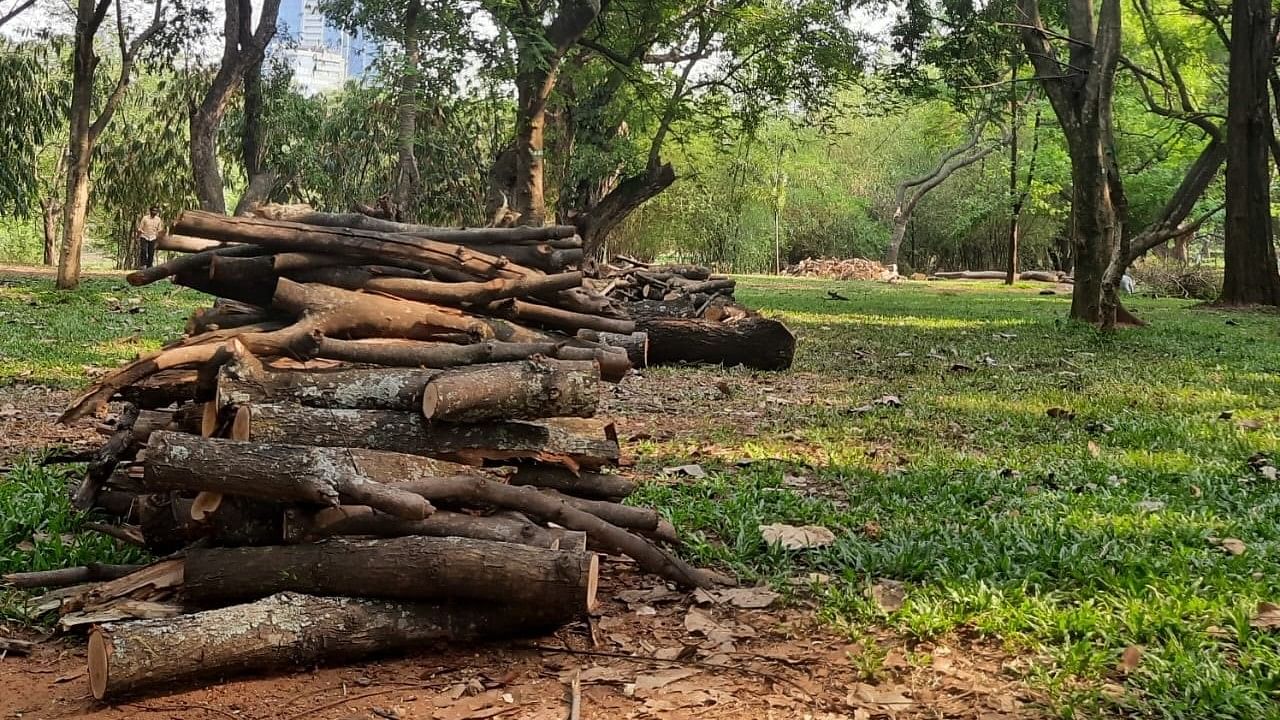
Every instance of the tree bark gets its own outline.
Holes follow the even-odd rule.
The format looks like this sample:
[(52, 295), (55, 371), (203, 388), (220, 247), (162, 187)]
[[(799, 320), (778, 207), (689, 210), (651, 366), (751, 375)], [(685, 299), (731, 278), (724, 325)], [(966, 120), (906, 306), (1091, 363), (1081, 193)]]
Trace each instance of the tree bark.
[(404, 340), (376, 340), (354, 341), (335, 340), (325, 337), (320, 340), (318, 353), (320, 357), (351, 362), (407, 367), (443, 368), (489, 362), (505, 362), (516, 361), (539, 355), (565, 360), (589, 360), (599, 363), (601, 380), (616, 383), (626, 376), (631, 367), (625, 353), (612, 352), (605, 348), (595, 349), (569, 346), (559, 342), (507, 342), (491, 340), (468, 345)]
[(536, 356), (529, 361), (475, 366), (444, 371), (427, 380), (422, 392), (421, 409), (426, 419), (455, 422), (472, 422), (509, 419), (515, 420), (565, 416), (590, 417), (595, 413), (599, 400), (599, 367), (595, 362), (553, 360)]
[(250, 548), (192, 549), (186, 553), (182, 590), (184, 599), (203, 606), (255, 599), (284, 591), (405, 600), (470, 600), (524, 606), (561, 608), (566, 616), (582, 615), (595, 607), (599, 560), (592, 552), (556, 550), (467, 538), (414, 535), (379, 539), (329, 539), (321, 543)]
[(606, 317), (590, 314), (574, 312), (554, 307), (527, 302), (513, 298), (509, 298), (490, 304), (484, 309), (486, 313), (516, 321), (534, 324), (547, 328), (575, 333), (579, 330), (587, 329), (626, 335), (635, 332), (635, 324), (632, 320)]
[(434, 509), (419, 497), (360, 473), (353, 457), (343, 449), (302, 446), (278, 446), (259, 443), (216, 439), (162, 431), (152, 433), (148, 441), (143, 486), (152, 491), (208, 491), (276, 502), (301, 502), (332, 506), (343, 503), (366, 505), (398, 517), (413, 520), (425, 518)]
[(519, 465), (515, 474), (508, 479), (511, 485), (527, 485), (556, 490), (562, 493), (581, 497), (614, 501), (621, 501), (633, 493), (637, 487), (635, 483), (618, 475), (605, 474), (586, 472), (574, 473), (559, 467), (542, 465)]
[(744, 319), (733, 323), (724, 323), (687, 319), (649, 319), (641, 321), (640, 327), (649, 337), (649, 364), (654, 365), (685, 363), (703, 363), (730, 366), (740, 365), (761, 370), (781, 370), (791, 367), (795, 349), (795, 336), (778, 320), (757, 317)]
[(582, 329), (577, 332), (577, 337), (611, 347), (620, 348), (626, 351), (629, 360), (632, 366), (638, 369), (648, 367), (648, 350), (649, 342), (647, 332), (637, 331), (627, 334), (599, 331), (588, 329)]
[(482, 282), (440, 282), (416, 278), (386, 277), (362, 267), (345, 266), (306, 270), (296, 273), (286, 273), (293, 279), (300, 282), (317, 282), (351, 290), (361, 289), (395, 296), (403, 299), (457, 306), (468, 305), (483, 305), (502, 299), (546, 294), (582, 286), (583, 276), (581, 272), (531, 276), (514, 279), (495, 279)]
[(223, 365), (218, 378), (216, 399), (219, 406), (287, 402), (314, 407), (358, 409), (415, 411), (421, 407), (424, 386), (442, 371), (413, 368), (346, 368), (315, 371), (268, 371), (253, 357), (236, 358)]
[(112, 698), (159, 688), (169, 689), (206, 678), (353, 660), (371, 655), (415, 651), (429, 641), (448, 640), (459, 642), (531, 634), (549, 629), (571, 618), (566, 608), (550, 606), (456, 605), (403, 603), (335, 597), (323, 598), (283, 592), (256, 602), (167, 619), (103, 625), (92, 630), (89, 642), (89, 681), (95, 699)]
[(519, 421), (467, 424), (436, 422), (428, 423), (420, 415), (391, 411), (318, 409), (287, 405), (258, 405), (252, 407), (251, 436), (255, 441), (288, 443), (303, 440), (319, 447), (350, 447), (353, 443), (364, 448), (452, 459), (477, 466), (486, 460), (538, 459), (564, 464), (576, 470), (579, 466), (593, 468), (618, 461), (619, 453), (616, 435), (610, 422), (592, 419), (559, 418), (537, 421)]
[(403, 20), (402, 48), (404, 55), (399, 78), (399, 90), (397, 100), (397, 172), (394, 203), (401, 220), (412, 217), (420, 176), (415, 151), (421, 55), (419, 29), (419, 19), (422, 9), (419, 0), (408, 0)]
[(112, 474), (121, 458), (133, 444), (134, 432), (133, 428), (139, 416), (139, 407), (128, 404), (120, 414), (116, 429), (107, 442), (96, 452), (87, 469), (84, 478), (72, 498), (72, 507), (84, 511), (92, 507), (98, 493)]
[(1273, 239), (1270, 184), (1272, 117), (1267, 89), (1273, 61), (1275, 39), (1270, 31), (1271, 5), (1264, 0), (1237, 0), (1232, 6), (1229, 82), (1226, 175), (1226, 209), (1223, 289), (1218, 302), (1223, 305), (1280, 305), (1280, 279)]
[[(418, 236), (442, 242), (473, 246), (521, 244), (568, 240), (575, 236), (577, 229), (571, 225), (562, 225), (474, 228), (449, 228), (397, 222), (376, 218), (360, 213), (332, 213), (318, 212), (305, 205), (270, 205), (255, 209), (253, 215), (259, 218), (338, 228), (348, 228)], [(575, 244), (581, 247), (581, 238)]]
[(576, 224), (583, 239), (586, 258), (602, 258), (605, 243), (610, 233), (632, 213), (650, 199), (663, 192), (676, 181), (675, 168), (669, 163), (662, 163), (627, 177), (589, 209), (578, 216)]
[(42, 263), (47, 266), (53, 266), (57, 264), (57, 255), (59, 243), (58, 227), (59, 223), (60, 205), (52, 198), (42, 199), (43, 243), (43, 252)]
[(0, 580), (8, 587), (18, 589), (27, 589), (47, 587), (62, 587), (85, 583), (117, 579), (133, 573), (142, 568), (142, 565), (117, 565), (95, 563), (88, 565), (44, 571), (12, 573), (0, 576)]
[(419, 535), (438, 537), (458, 537), (563, 550), (587, 550), (585, 533), (537, 525), (518, 513), (506, 512), (489, 515), (478, 515), (440, 510), (421, 520), (406, 520), (375, 511), (367, 506), (341, 506), (316, 511), (294, 508), (285, 510), (284, 535), (286, 543), (311, 542), (327, 537), (343, 536), (397, 537)]

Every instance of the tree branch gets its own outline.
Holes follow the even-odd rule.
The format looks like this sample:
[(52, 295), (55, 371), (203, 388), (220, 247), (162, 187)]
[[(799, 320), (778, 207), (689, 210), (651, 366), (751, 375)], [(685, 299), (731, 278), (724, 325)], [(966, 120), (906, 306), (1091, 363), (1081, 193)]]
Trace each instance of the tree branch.
[(0, 18), (0, 28), (9, 22), (30, 8), (35, 4), (35, 0), (25, 0)]
[(148, 43), (165, 25), (162, 15), (163, 0), (155, 0), (153, 19), (149, 27), (138, 36), (132, 44), (128, 44), (122, 16), (121, 0), (116, 0), (117, 34), (121, 49), (121, 56), (119, 74), (115, 85), (89, 129), (90, 142), (94, 143), (110, 121), (119, 104), (122, 100), (131, 79), (132, 68), (138, 51)]

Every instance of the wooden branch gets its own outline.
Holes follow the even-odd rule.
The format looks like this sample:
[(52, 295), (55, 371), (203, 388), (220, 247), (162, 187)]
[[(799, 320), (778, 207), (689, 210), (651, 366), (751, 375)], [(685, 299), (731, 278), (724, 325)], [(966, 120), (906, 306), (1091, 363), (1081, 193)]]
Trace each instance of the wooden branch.
[(535, 356), (528, 361), (474, 366), (444, 371), (427, 380), (422, 392), (421, 409), (425, 418), (454, 422), (471, 422), (508, 419), (516, 420), (566, 416), (591, 417), (595, 413), (599, 400), (599, 365), (594, 362), (556, 360)]
[(312, 542), (326, 537), (346, 536), (397, 537), (415, 535), (442, 537), (459, 537), (564, 550), (587, 550), (586, 533), (537, 525), (518, 513), (506, 512), (489, 515), (478, 515), (440, 510), (421, 520), (406, 520), (377, 512), (366, 506), (340, 506), (313, 511), (297, 508), (286, 509), (284, 521), (284, 538), (287, 543)]
[(362, 289), (420, 302), (438, 303), (453, 306), (482, 305), (505, 298), (535, 296), (581, 286), (583, 278), (582, 272), (576, 272), (508, 279), (499, 278), (482, 282), (439, 282), (420, 279), (382, 277), (363, 268), (347, 266), (326, 268), (301, 272), (290, 276), (298, 282), (316, 282), (352, 290)]
[(616, 383), (626, 376), (631, 367), (625, 353), (615, 353), (603, 348), (585, 348), (568, 346), (558, 341), (532, 342), (509, 342), (490, 340), (469, 345), (403, 340), (378, 340), (346, 341), (322, 337), (318, 339), (317, 356), (342, 361), (390, 366), (442, 368), (481, 363), (516, 361), (539, 355), (565, 360), (587, 360), (599, 363), (601, 379)]
[(576, 235), (576, 228), (570, 225), (522, 226), (507, 228), (449, 228), (393, 222), (358, 213), (329, 213), (317, 212), (304, 205), (267, 205), (255, 209), (252, 214), (260, 218), (331, 227), (356, 229), (421, 236), (439, 241), (467, 245), (522, 243), (571, 238)]
[(649, 341), (647, 333), (640, 331), (636, 331), (629, 334), (623, 334), (586, 329), (577, 331), (576, 337), (610, 347), (620, 348), (626, 351), (628, 359), (632, 367), (639, 369), (648, 367), (648, 351)]
[(209, 438), (164, 431), (152, 433), (147, 449), (143, 486), (152, 491), (184, 490), (189, 491), (211, 491), (276, 502), (303, 502), (334, 506), (343, 503), (366, 505), (398, 517), (413, 520), (424, 518), (433, 511), (431, 505), (420, 497), (379, 482), (371, 476), (363, 474), (351, 453), (343, 449), (295, 445), (285, 446)]
[(448, 640), (461, 642), (538, 633), (569, 619), (568, 609), (553, 606), (453, 605), (403, 603), (345, 598), (322, 598), (283, 592), (256, 602), (173, 618), (99, 626), (90, 633), (88, 664), (90, 687), (95, 699), (106, 699), (159, 688), (167, 690), (205, 678), (353, 660), (371, 655), (417, 650), (430, 641)]
[(531, 303), (512, 298), (489, 304), (484, 311), (493, 315), (515, 321), (528, 322), (549, 328), (562, 330), (572, 333), (585, 329), (622, 334), (629, 334), (636, 329), (635, 323), (628, 319), (619, 319), (584, 313), (574, 312), (550, 306)]
[(62, 587), (92, 582), (117, 579), (135, 572), (144, 566), (138, 565), (118, 565), (94, 563), (88, 565), (43, 571), (11, 573), (0, 577), (6, 586), (17, 589), (48, 588)]
[(520, 465), (514, 475), (509, 478), (509, 483), (513, 485), (526, 485), (555, 490), (565, 494), (588, 498), (616, 501), (624, 499), (633, 493), (637, 487), (635, 483), (618, 475), (584, 472), (574, 473), (559, 467), (540, 465)]
[(91, 508), (99, 491), (110, 476), (123, 455), (133, 443), (133, 427), (139, 416), (139, 407), (127, 404), (119, 416), (116, 429), (110, 438), (96, 454), (89, 464), (84, 478), (72, 498), (72, 506), (83, 511)]
[(207, 267), (215, 257), (247, 257), (264, 254), (268, 252), (254, 245), (232, 245), (234, 246), (219, 247), (188, 255), (181, 256), (155, 266), (134, 271), (126, 276), (126, 280), (132, 285), (139, 286), (156, 282), (165, 278)]

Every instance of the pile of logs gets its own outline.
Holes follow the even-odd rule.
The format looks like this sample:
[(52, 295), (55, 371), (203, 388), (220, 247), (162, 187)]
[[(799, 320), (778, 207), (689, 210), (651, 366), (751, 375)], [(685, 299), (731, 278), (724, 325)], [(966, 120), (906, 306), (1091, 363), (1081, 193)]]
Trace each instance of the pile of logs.
[(838, 280), (876, 280), (887, 281), (895, 278), (896, 274), (877, 261), (861, 258), (842, 259), (836, 258), (806, 258), (783, 269), (783, 274), (805, 277), (814, 277)]
[[(995, 280), (1004, 281), (1007, 277), (1007, 271), (938, 271), (929, 276), (928, 280)], [(1067, 273), (1060, 271), (1046, 271), (1028, 270), (1019, 273), (1018, 280), (1063, 284), (1073, 284), (1073, 278)]]
[[(621, 504), (635, 485), (608, 469), (621, 461), (613, 424), (595, 417), (602, 380), (617, 382), (631, 366), (627, 350), (605, 342), (607, 334), (629, 337), (634, 328), (609, 299), (584, 287), (582, 272), (547, 273), (510, 261), (510, 248), (527, 248), (555, 271), (577, 238), (559, 228), (390, 231), (385, 220), (305, 215), (306, 222), (184, 213), (167, 241), (197, 252), (129, 277), (136, 284), (168, 276), (220, 298), (191, 317), (188, 337), (104, 376), (63, 414), (67, 422), (95, 413), (111, 400), (125, 401), (113, 422), (99, 426), (109, 436), (73, 493), (76, 506), (114, 519), (103, 527), (117, 537), (142, 545), (163, 559), (142, 567), (96, 566), (6, 577), (18, 587), (63, 587), (35, 600), (35, 609), (60, 611), (62, 628), (89, 627), (88, 679), (95, 698), (110, 698), (245, 672), (333, 662), (415, 648), (430, 639), (472, 640), (541, 632), (582, 616), (594, 607), (599, 568), (596, 551), (629, 556), (640, 568), (686, 587), (707, 587), (726, 580), (690, 566), (673, 553), (676, 530), (653, 509)], [(502, 246), (502, 256), (475, 250)]]
[(713, 274), (709, 268), (697, 265), (647, 263), (627, 256), (614, 256), (608, 263), (597, 267), (590, 283), (596, 290), (620, 305), (648, 339), (648, 362), (655, 365), (687, 362), (745, 366), (758, 369), (777, 370), (789, 368), (794, 357), (795, 337), (780, 321), (761, 317), (758, 312), (736, 302), (734, 295), (736, 281), (728, 276)]

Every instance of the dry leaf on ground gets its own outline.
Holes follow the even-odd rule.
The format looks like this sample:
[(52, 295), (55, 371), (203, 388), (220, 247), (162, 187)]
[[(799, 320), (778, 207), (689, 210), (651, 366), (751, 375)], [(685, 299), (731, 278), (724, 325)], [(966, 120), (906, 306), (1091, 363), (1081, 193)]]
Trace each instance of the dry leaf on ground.
[(833, 532), (825, 527), (809, 525), (803, 526), (795, 526), (784, 524), (760, 525), (761, 535), (767, 544), (780, 544), (784, 549), (792, 550), (827, 546), (835, 541), (835, 536)]
[(672, 475), (683, 475), (698, 479), (705, 478), (707, 475), (706, 471), (699, 465), (695, 464), (687, 464), (689, 465), (676, 466), (663, 468), (663, 474)]
[(642, 692), (662, 688), (672, 683), (698, 674), (700, 670), (684, 668), (673, 668), (675, 669), (663, 670), (637, 675), (635, 682), (635, 692)]
[(1247, 549), (1247, 545), (1241, 540), (1234, 538), (1224, 538), (1219, 543), (1221, 547), (1233, 556), (1238, 556), (1244, 554)]
[(1280, 605), (1270, 602), (1265, 601), (1258, 603), (1254, 617), (1250, 621), (1250, 626), (1259, 629), (1271, 629), (1280, 628)]
[(905, 585), (899, 581), (884, 579), (871, 586), (870, 591), (871, 597), (883, 611), (890, 613), (898, 611), (903, 607), (905, 600)]
[(700, 590), (696, 591), (694, 597), (698, 602), (705, 603), (727, 604), (744, 609), (762, 609), (770, 606), (779, 599), (780, 595), (767, 587), (731, 588), (712, 591)]
[(1129, 645), (1123, 652), (1117, 669), (1124, 674), (1128, 674), (1135, 670), (1140, 664), (1144, 651), (1144, 647), (1140, 645)]

